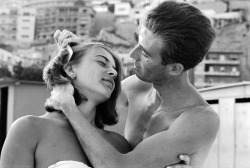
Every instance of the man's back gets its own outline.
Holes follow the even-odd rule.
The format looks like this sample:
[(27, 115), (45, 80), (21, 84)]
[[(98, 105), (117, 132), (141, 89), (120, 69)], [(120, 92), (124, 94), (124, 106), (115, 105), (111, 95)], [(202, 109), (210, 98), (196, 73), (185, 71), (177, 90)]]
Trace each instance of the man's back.
[[(186, 88), (189, 90), (194, 90), (192, 91), (188, 91), (188, 95), (184, 95), (187, 97), (186, 101), (180, 102), (183, 100), (181, 99), (174, 100), (179, 103), (183, 104), (183, 106), (178, 105), (173, 108), (169, 108), (162, 105), (162, 101), (161, 97), (151, 83), (147, 83), (142, 81), (134, 75), (124, 80), (122, 84), (123, 86), (123, 93), (126, 95), (128, 103), (128, 116), (125, 129), (125, 137), (134, 148), (142, 141), (150, 137), (159, 133), (163, 133), (175, 131), (181, 131), (183, 127), (185, 127), (187, 123), (194, 122), (197, 120), (208, 120), (212, 128), (215, 122), (217, 125), (215, 129), (216, 133), (218, 129), (218, 116), (209, 106), (198, 93), (195, 89)], [(198, 135), (207, 130), (201, 126), (198, 132), (196, 143), (201, 143), (197, 149), (192, 153), (183, 153), (186, 154), (190, 154), (191, 158), (191, 162), (192, 166), (201, 165), (204, 161), (215, 137), (215, 132), (211, 138), (211, 134), (207, 134), (208, 137)], [(191, 143), (183, 141), (187, 145), (191, 145), (197, 146)], [(189, 136), (187, 132), (183, 132), (183, 136)], [(189, 127), (189, 131), (192, 132), (193, 127)], [(203, 139), (199, 140), (200, 137), (207, 139)], [(196, 126), (199, 127), (199, 124)]]

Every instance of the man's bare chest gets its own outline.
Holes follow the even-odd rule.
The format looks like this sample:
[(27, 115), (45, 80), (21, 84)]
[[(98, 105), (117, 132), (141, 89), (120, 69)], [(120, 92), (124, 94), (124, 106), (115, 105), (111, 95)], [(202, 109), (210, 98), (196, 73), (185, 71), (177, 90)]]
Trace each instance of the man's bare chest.
[(159, 108), (160, 102), (147, 100), (141, 101), (143, 100), (136, 100), (138, 101), (134, 101), (131, 105), (129, 110), (132, 110), (133, 114), (130, 119), (131, 120), (130, 124), (131, 122), (130, 128), (131, 126), (131, 132), (135, 133), (137, 133), (133, 135), (139, 139), (144, 139), (162, 131), (167, 130), (176, 118), (175, 116), (170, 115), (164, 111), (160, 110)]

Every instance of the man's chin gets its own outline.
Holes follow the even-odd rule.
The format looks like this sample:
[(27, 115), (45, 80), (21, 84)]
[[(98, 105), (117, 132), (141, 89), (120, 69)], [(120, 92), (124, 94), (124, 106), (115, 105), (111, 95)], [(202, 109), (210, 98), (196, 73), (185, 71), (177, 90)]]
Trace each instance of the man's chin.
[(137, 71), (135, 71), (135, 75), (141, 80), (144, 81), (145, 79), (145, 75), (140, 73)]
[(148, 77), (148, 75), (142, 74), (140, 73), (136, 73), (135, 71), (135, 75), (141, 80), (145, 82), (152, 83), (153, 83)]

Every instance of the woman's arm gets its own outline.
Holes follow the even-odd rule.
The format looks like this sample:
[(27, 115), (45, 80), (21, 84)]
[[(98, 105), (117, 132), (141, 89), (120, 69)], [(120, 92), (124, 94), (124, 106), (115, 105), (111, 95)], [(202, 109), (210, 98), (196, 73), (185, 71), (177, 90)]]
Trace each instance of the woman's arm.
[(37, 143), (37, 133), (35, 129), (34, 124), (35, 124), (32, 119), (34, 117), (30, 116), (25, 116), (15, 121), (12, 125), (5, 140), (5, 142), (2, 149), (1, 158), (1, 168), (34, 168), (35, 166), (35, 151)]

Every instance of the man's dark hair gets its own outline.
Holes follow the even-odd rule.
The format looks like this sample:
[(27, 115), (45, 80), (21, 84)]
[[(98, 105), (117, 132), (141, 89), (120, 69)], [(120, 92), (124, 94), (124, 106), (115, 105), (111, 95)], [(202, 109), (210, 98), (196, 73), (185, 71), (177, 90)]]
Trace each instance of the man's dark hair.
[(161, 52), (162, 62), (163, 65), (166, 65), (170, 63), (181, 63), (184, 67), (184, 71), (195, 67), (199, 63), (201, 62), (208, 51), (215, 37), (215, 32), (213, 28), (209, 19), (198, 9), (191, 5), (187, 3), (181, 3), (173, 1), (164, 1), (155, 7), (150, 9), (145, 16), (144, 20), (142, 22), (143, 26), (150, 30), (155, 36), (160, 38), (163, 43), (163, 47)]

